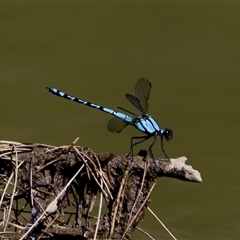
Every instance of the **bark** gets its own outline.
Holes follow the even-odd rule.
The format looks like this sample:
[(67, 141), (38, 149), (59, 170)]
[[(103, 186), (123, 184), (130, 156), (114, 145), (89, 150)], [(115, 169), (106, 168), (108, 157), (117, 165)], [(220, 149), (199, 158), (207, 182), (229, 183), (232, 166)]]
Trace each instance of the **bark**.
[[(94, 153), (91, 149), (84, 147), (77, 147), (73, 145), (62, 147), (57, 147), (40, 144), (23, 144), (3, 141), (0, 145), (0, 179), (2, 186), (1, 209), (5, 214), (2, 232), (7, 232), (8, 227), (15, 224), (14, 228), (16, 240), (32, 237), (32, 239), (80, 239), (130, 239), (138, 223), (144, 216), (145, 209), (150, 203), (150, 194), (153, 185), (159, 177), (169, 177), (192, 182), (202, 182), (200, 172), (185, 164), (186, 157), (167, 160), (157, 158), (153, 160), (145, 156), (118, 156), (111, 153)], [(92, 210), (97, 217), (93, 217)]]

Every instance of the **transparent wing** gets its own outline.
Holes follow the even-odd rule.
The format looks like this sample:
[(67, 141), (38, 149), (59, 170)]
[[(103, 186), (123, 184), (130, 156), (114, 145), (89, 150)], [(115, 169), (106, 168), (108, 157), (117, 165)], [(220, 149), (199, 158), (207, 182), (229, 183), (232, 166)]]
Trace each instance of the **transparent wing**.
[(134, 96), (130, 94), (127, 94), (125, 95), (128, 100), (142, 113), (143, 111), (142, 107), (141, 107), (139, 99)]
[(151, 89), (151, 82), (145, 78), (140, 78), (136, 83), (134, 89), (136, 97), (139, 100), (142, 111), (140, 112), (143, 114), (147, 113), (149, 109), (149, 101)]
[(136, 114), (132, 112), (121, 107), (116, 107), (124, 111), (133, 115), (134, 116), (136, 116)]
[(120, 133), (124, 128), (130, 124), (131, 123), (127, 123), (122, 120), (115, 117), (111, 119), (110, 119), (107, 125), (107, 129), (111, 132), (116, 133)]

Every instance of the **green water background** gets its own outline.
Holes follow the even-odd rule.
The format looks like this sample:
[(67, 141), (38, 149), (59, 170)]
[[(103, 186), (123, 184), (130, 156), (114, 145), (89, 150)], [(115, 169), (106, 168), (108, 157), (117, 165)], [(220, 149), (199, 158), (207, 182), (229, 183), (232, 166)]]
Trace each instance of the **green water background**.
[[(132, 93), (135, 82), (141, 77), (147, 77), (153, 84), (150, 102), (150, 112), (163, 128), (170, 127), (174, 130), (174, 139), (164, 145), (170, 157), (186, 156), (190, 165), (201, 172), (203, 180), (201, 184), (188, 183), (174, 179), (160, 178), (151, 197), (151, 207), (178, 239), (240, 239), (240, 190), (239, 127), (240, 113), (239, 109), (240, 65), (240, 4), (229, 2), (113, 2), (38, 2), (0, 2), (1, 51), (0, 58), (0, 100), (1, 104), (0, 139), (28, 142), (38, 142), (55, 145), (67, 145), (79, 135), (80, 139), (77, 144), (90, 147), (96, 152), (112, 152), (116, 154), (125, 154), (129, 149), (130, 137), (139, 134), (135, 129), (130, 127), (120, 134), (113, 134), (107, 131), (106, 125), (111, 116), (83, 106), (53, 96), (45, 90), (46, 85), (55, 87), (82, 98), (115, 109), (118, 105), (134, 111), (123, 95), (127, 92)], [(140, 225), (157, 239), (171, 239), (149, 212)], [(160, 143), (154, 146), (154, 154), (161, 158)], [(147, 239), (136, 230), (133, 239)], [(150, 142), (138, 148), (146, 148)]]

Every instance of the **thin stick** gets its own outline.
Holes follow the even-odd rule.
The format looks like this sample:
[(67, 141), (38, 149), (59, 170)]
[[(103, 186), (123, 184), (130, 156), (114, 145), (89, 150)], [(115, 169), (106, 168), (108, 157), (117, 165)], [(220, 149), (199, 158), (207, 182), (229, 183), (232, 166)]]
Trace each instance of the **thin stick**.
[(142, 229), (138, 227), (135, 228), (140, 231), (141, 232), (142, 232), (147, 235), (147, 236), (153, 240), (155, 240), (155, 238), (154, 238), (148, 233)]
[(6, 193), (8, 186), (9, 185), (14, 174), (13, 172), (12, 172), (7, 182), (2, 194), (0, 202), (0, 207), (1, 207), (3, 199), (4, 199), (4, 196)]
[[(92, 160), (85, 154), (84, 153), (80, 153), (78, 149), (75, 147), (73, 147), (75, 151), (79, 154), (84, 162), (87, 168), (91, 173), (96, 182), (106, 197), (108, 197), (108, 195), (99, 182), (97, 178), (89, 166), (87, 162), (84, 158), (85, 156), (89, 161), (91, 161), (94, 166), (96, 170), (98, 170), (96, 166)], [(108, 185), (105, 185), (109, 192), (111, 199), (113, 199), (113, 198), (108, 187), (106, 186)], [(100, 176), (102, 175), (100, 172)], [(82, 157), (83, 155), (84, 157)]]
[(133, 212), (136, 205), (140, 196), (143, 186), (146, 174), (147, 162), (146, 160), (144, 166), (144, 171), (142, 180), (140, 189), (139, 189), (137, 197), (132, 208), (131, 213), (130, 211), (130, 216), (128, 221), (128, 225), (132, 216), (132, 212)]
[(153, 189), (156, 184), (156, 182), (154, 182), (154, 183), (145, 199), (142, 204), (139, 208), (137, 212), (126, 229), (121, 239), (122, 240), (126, 234), (128, 230), (132, 224), (133, 222), (136, 218), (141, 210), (145, 205), (145, 204), (149, 197)]
[[(100, 221), (102, 206), (102, 201), (103, 197), (102, 196), (102, 191), (100, 194), (100, 200), (99, 207), (98, 216), (97, 220), (96, 227), (94, 235), (94, 240), (98, 239), (97, 238), (97, 235)], [(101, 185), (103, 188), (102, 184), (103, 186), (103, 182), (101, 178)]]
[(152, 210), (148, 207), (147, 208), (151, 213), (163, 227), (169, 234), (174, 240), (177, 240), (174, 236), (170, 231), (163, 223)]
[(12, 192), (12, 194), (9, 206), (9, 210), (7, 214), (7, 220), (6, 218), (3, 230), (5, 232), (7, 228), (9, 219), (11, 214), (13, 202), (15, 196), (15, 192), (17, 187), (18, 179), (18, 171), (19, 167), (24, 163), (22, 161), (18, 166), (18, 158), (17, 151), (15, 145), (13, 147), (15, 151), (16, 161), (15, 175), (14, 184)]
[(46, 213), (50, 213), (54, 212), (55, 209), (56, 211), (56, 205), (57, 201), (60, 197), (66, 190), (72, 182), (80, 172), (83, 169), (84, 165), (81, 166), (81, 167), (75, 174), (67, 184), (57, 196), (48, 206), (44, 212), (42, 214), (36, 221), (28, 230), (21, 238), (20, 240), (23, 240), (32, 230), (44, 216)]
[(120, 202), (120, 198), (123, 190), (124, 184), (125, 186), (125, 181), (131, 168), (133, 164), (134, 163), (132, 163), (125, 172), (125, 173), (122, 180), (118, 194), (116, 201), (117, 203), (114, 210), (113, 218), (110, 232), (109, 237), (109, 239), (111, 239), (113, 234), (115, 223), (115, 221), (116, 217)]

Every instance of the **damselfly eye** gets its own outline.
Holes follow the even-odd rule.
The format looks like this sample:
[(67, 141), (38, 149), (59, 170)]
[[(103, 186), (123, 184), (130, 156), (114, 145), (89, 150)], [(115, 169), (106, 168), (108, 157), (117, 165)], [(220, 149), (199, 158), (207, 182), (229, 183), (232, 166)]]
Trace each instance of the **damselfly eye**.
[(173, 137), (173, 133), (171, 129), (167, 128), (166, 128), (164, 132), (164, 136), (167, 141), (171, 140)]

